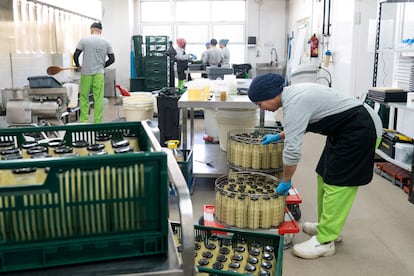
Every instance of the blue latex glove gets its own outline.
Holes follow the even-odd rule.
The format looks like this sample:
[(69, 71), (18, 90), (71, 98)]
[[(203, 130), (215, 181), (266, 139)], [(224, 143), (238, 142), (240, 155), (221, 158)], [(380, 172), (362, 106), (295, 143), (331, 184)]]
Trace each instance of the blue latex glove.
[(197, 58), (197, 56), (193, 54), (190, 53), (189, 55), (191, 60), (196, 60)]
[(261, 143), (262, 145), (266, 145), (271, 143), (273, 142), (277, 142), (281, 139), (281, 135), (279, 134), (267, 134), (263, 136)]
[(288, 195), (288, 191), (290, 190), (291, 186), (291, 181), (285, 182), (283, 181), (279, 183), (276, 189), (276, 193), (279, 194), (284, 195)]

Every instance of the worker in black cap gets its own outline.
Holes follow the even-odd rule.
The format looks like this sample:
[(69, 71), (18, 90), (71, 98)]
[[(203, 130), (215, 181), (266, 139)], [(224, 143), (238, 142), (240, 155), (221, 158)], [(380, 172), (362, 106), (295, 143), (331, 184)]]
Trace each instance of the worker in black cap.
[[(104, 82), (104, 69), (114, 63), (115, 59), (114, 53), (111, 44), (101, 36), (102, 30), (102, 24), (99, 22), (94, 22), (90, 27), (91, 35), (81, 39), (76, 47), (73, 57), (75, 65), (81, 71), (80, 88), (80, 122), (84, 123), (89, 121), (89, 94), (92, 90), (94, 101), (94, 122), (98, 123), (102, 122), (103, 114)], [(79, 62), (79, 56), (83, 52), (82, 66)]]
[(318, 188), (318, 223), (306, 222), (302, 225), (303, 232), (312, 236), (308, 241), (294, 245), (292, 252), (299, 257), (310, 259), (331, 255), (335, 253), (335, 241), (341, 240), (340, 234), (358, 191), (358, 187), (369, 183), (372, 179), (373, 173), (375, 149), (379, 144), (382, 131), (381, 121), (377, 114), (372, 109), (355, 98), (323, 85), (312, 83), (301, 83), (290, 86), (284, 87), (285, 82), (282, 76), (270, 73), (258, 76), (252, 81), (248, 91), (249, 99), (258, 105), (262, 110), (275, 111), (283, 106), (283, 123), (284, 131), (276, 134), (265, 135), (262, 140), (262, 145), (284, 140), (283, 161), (283, 177), (276, 190), (280, 194), (287, 194), (291, 186), (291, 180), (301, 156), (302, 137), (307, 131), (321, 134), (327, 137), (325, 146), (316, 169)]
[(210, 40), (210, 47), (206, 52), (204, 56), (203, 55), (202, 63), (207, 66), (216, 66), (220, 67), (223, 61), (223, 55), (220, 49), (220, 48), (217, 47), (217, 40), (213, 38), (213, 39)]

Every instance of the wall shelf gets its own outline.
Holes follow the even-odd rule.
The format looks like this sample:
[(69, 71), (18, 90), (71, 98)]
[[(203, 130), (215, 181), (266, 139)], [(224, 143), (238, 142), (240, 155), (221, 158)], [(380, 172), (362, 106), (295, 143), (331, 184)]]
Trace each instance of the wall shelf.
[(413, 53), (414, 55), (414, 48), (390, 48), (388, 49), (378, 49), (377, 52), (380, 53)]
[[(409, 56), (414, 56), (414, 48), (402, 48), (384, 49), (380, 49), (380, 45), (381, 23), (382, 19), (383, 11), (387, 5), (382, 4), (390, 4), (409, 3), (414, 4), (414, 0), (379, 0), (378, 3), (378, 7), (377, 24), (375, 46), (374, 63), (372, 84), (373, 88), (377, 86), (378, 69), (379, 55), (386, 53), (394, 54), (396, 58), (396, 56), (400, 55)], [(385, 160), (411, 172), (411, 183), (409, 187), (408, 196), (408, 200), (414, 204), (414, 158), (411, 164), (406, 164), (398, 161), (390, 157), (380, 150), (376, 150), (376, 153)], [(389, 122), (388, 129), (395, 129), (395, 125), (397, 113), (397, 109), (403, 109), (414, 113), (414, 108), (406, 104), (408, 103), (380, 103), (383, 104), (388, 104), (390, 108), (389, 115)], [(406, 22), (402, 22), (403, 25)]]

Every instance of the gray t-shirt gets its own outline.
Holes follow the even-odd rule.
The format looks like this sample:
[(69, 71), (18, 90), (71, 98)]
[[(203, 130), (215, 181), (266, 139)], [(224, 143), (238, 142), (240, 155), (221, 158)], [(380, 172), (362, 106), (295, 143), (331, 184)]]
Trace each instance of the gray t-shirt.
[[(285, 135), (283, 157), (283, 163), (286, 165), (295, 165), (299, 162), (301, 155), (302, 138), (309, 124), (315, 123), (328, 116), (341, 113), (352, 108), (363, 104), (360, 100), (323, 85), (311, 83), (300, 83), (291, 86), (285, 87), (281, 95), (281, 99), (283, 108), (283, 116)], [(382, 125), (380, 119), (376, 113), (372, 111), (366, 106), (372, 118), (376, 128), (377, 136), (381, 136), (382, 130)]]
[(107, 54), (113, 54), (113, 49), (109, 42), (99, 35), (91, 35), (82, 38), (79, 42), (76, 48), (83, 51), (83, 59), (82, 64), (81, 73), (87, 75), (93, 75), (99, 73), (104, 73), (105, 62)]
[(177, 60), (186, 61), (190, 59), (190, 55), (189, 54), (185, 54), (185, 50), (182, 48), (177, 47), (176, 51), (176, 55), (175, 57)]
[(230, 64), (230, 52), (228, 48), (226, 47), (225, 47), (221, 49), (223, 57), (223, 64)]
[(223, 61), (223, 57), (222, 53), (220, 49), (216, 47), (211, 47), (211, 48), (207, 50), (206, 54), (203, 58), (202, 62), (204, 63), (202, 64), (207, 64), (211, 66), (216, 66)]

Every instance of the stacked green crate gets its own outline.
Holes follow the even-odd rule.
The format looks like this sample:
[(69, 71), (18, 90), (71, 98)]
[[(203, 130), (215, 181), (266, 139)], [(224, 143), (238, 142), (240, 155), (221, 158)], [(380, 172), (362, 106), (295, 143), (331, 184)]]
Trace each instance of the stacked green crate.
[(168, 36), (146, 36), (146, 56), (164, 56), (168, 46)]
[(168, 46), (168, 36), (145, 36), (145, 43), (146, 55), (144, 59), (145, 91), (149, 91), (158, 90), (162, 88), (167, 86), (168, 73), (167, 58), (165, 54)]
[(143, 36), (139, 35), (132, 36), (132, 45), (135, 58), (134, 63), (136, 72), (136, 76), (130, 79), (130, 91), (147, 91), (149, 92), (163, 88), (168, 86), (168, 69), (167, 58), (165, 54), (168, 47), (168, 36), (145, 36), (145, 46), (144, 43)]
[(135, 54), (135, 67), (137, 76), (143, 76), (144, 66), (143, 43), (143, 38), (141, 35), (137, 35), (132, 37), (134, 56)]
[(145, 82), (145, 91), (149, 91), (158, 90), (164, 87), (167, 87), (167, 76), (168, 78), (167, 69), (167, 56), (146, 56), (144, 60), (144, 64), (145, 70), (144, 68)]

